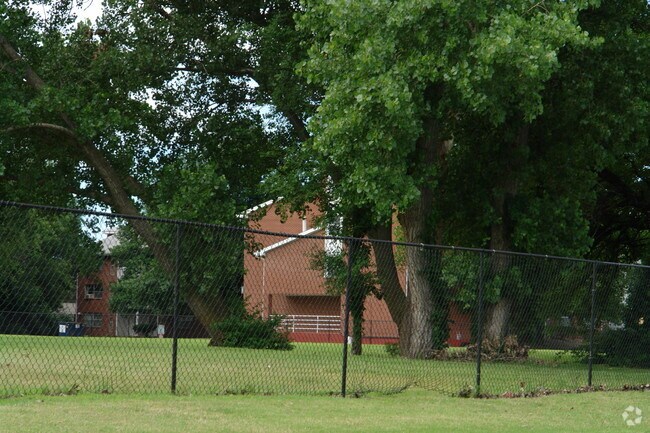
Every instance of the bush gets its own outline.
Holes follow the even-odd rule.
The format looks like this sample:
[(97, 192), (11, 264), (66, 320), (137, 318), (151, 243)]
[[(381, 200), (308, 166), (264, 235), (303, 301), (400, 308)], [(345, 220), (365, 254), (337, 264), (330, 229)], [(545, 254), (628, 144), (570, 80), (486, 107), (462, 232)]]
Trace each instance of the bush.
[[(605, 363), (610, 366), (620, 366), (631, 367), (650, 368), (650, 332), (637, 329), (628, 328), (624, 329), (609, 329), (594, 336), (594, 363)], [(577, 351), (577, 355), (585, 361), (588, 360), (589, 348), (587, 343), (581, 350)]]
[(384, 346), (386, 352), (391, 356), (397, 356), (401, 353), (400, 352), (399, 344), (395, 343), (386, 343)]
[(287, 331), (281, 329), (282, 316), (274, 316), (264, 319), (258, 312), (241, 316), (233, 316), (215, 324), (214, 328), (218, 336), (216, 340), (218, 345), (228, 347), (241, 347), (257, 349), (292, 350), (293, 346), (289, 340)]

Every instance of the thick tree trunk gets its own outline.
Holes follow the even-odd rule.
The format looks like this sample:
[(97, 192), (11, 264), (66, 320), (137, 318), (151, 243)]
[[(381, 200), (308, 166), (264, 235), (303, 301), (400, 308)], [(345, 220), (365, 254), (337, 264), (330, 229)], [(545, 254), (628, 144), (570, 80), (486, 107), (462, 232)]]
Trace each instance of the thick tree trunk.
[[(377, 264), (377, 271), (386, 302), (392, 317), (398, 327), (400, 342), (400, 354), (410, 358), (424, 358), (430, 356), (434, 348), (434, 312), (436, 308), (434, 299), (440, 300), (445, 297), (434, 297), (433, 274), (435, 252), (424, 248), (406, 247), (406, 263), (409, 277), (407, 293), (398, 281), (392, 245), (375, 243), (373, 247)], [(404, 230), (406, 241), (410, 243), (425, 244), (431, 243), (434, 231), (430, 225), (434, 202), (433, 179), (426, 178), (421, 181), (419, 189), (420, 195), (414, 204), (398, 213), (398, 220)], [(452, 144), (450, 140), (442, 140), (438, 122), (433, 118), (427, 118), (422, 120), (425, 130), (422, 136), (417, 140), (413, 160), (413, 170), (425, 172), (436, 166), (440, 166)], [(372, 233), (379, 239), (391, 240), (391, 225), (389, 224)], [(433, 100), (443, 89), (435, 88), (429, 92)]]
[[(512, 303), (508, 293), (502, 293), (500, 299), (494, 304), (487, 305), (484, 326), (484, 332), (485, 338), (495, 345), (495, 347), (499, 347), (507, 335)], [(507, 201), (505, 196), (502, 195), (495, 198), (494, 202), (494, 208), (501, 219), (491, 227), (490, 249), (501, 251), (507, 251), (512, 249), (512, 244), (509, 234), (509, 221), (507, 217)], [(489, 272), (493, 277), (499, 275), (506, 275), (511, 264), (511, 257), (508, 255), (496, 253), (491, 259)], [(507, 182), (510, 184), (508, 190), (514, 191), (515, 187), (511, 182)]]
[[(490, 249), (501, 251), (509, 251), (513, 250), (512, 235), (513, 226), (510, 216), (510, 202), (518, 194), (518, 182), (517, 169), (525, 164), (516, 157), (521, 154), (521, 148), (528, 145), (528, 124), (524, 124), (520, 130), (518, 137), (509, 149), (509, 155), (516, 155), (506, 166), (500, 178), (499, 187), (492, 198), (493, 207), (498, 218), (491, 228)], [(498, 347), (503, 343), (504, 339), (508, 335), (513, 303), (511, 298), (512, 294), (506, 291), (496, 303), (488, 306), (484, 323), (485, 337)], [(491, 262), (490, 271), (492, 275), (502, 275), (508, 272), (512, 261), (510, 255), (496, 253)]]
[(362, 353), (363, 322), (363, 314), (352, 314), (352, 340), (351, 351), (352, 355), (361, 355)]
[(393, 245), (388, 242), (392, 241), (392, 223), (376, 225), (369, 233), (370, 238), (378, 240), (378, 242), (372, 242), (372, 247), (374, 252), (377, 274), (381, 288), (382, 294), (392, 318), (397, 325), (400, 344), (400, 353), (404, 354), (408, 353), (408, 347), (410, 340), (410, 314), (408, 308), (408, 300), (399, 280), (393, 249)]
[[(428, 358), (434, 350), (441, 348), (448, 337), (448, 317), (449, 303), (446, 288), (440, 281), (441, 271), (441, 255), (439, 251), (430, 247), (406, 247), (406, 265), (408, 272), (407, 310), (402, 323), (408, 333), (408, 339), (402, 343), (402, 354), (412, 358)], [(407, 242), (428, 239), (427, 233), (426, 220), (419, 219), (417, 215), (425, 215), (429, 212), (417, 211), (416, 215), (408, 212), (400, 216), (400, 221), (405, 230)], [(419, 205), (425, 205), (424, 201)]]
[[(408, 340), (404, 348), (403, 355), (413, 358), (422, 358), (430, 356), (433, 349), (433, 325), (432, 321), (433, 307), (433, 290), (428, 273), (430, 268), (431, 262), (430, 258), (431, 252), (425, 248), (409, 247), (406, 252), (406, 263), (409, 278), (407, 298), (408, 302), (407, 316), (409, 332)], [(399, 220), (404, 227), (407, 234), (407, 241), (411, 243), (414, 239), (423, 238), (419, 234), (423, 229), (421, 222), (414, 219), (403, 218)]]
[(430, 274), (431, 267), (436, 265), (432, 252), (425, 249), (411, 247), (407, 249), (407, 264), (409, 271), (408, 293), (402, 288), (397, 279), (396, 274), (389, 265), (394, 263), (392, 245), (375, 243), (374, 247), (377, 263), (377, 271), (387, 305), (392, 318), (398, 327), (399, 343), (402, 356), (413, 358), (426, 358), (430, 356), (435, 348), (434, 331), (439, 324), (434, 322), (435, 311), (440, 308), (447, 312), (446, 305), (438, 305), (435, 301), (445, 298), (435, 296), (433, 281)]
[[(407, 297), (407, 312), (401, 323), (408, 331), (408, 342), (403, 342), (400, 333), (402, 354), (411, 358), (424, 358), (429, 357), (437, 344), (434, 340), (434, 331), (439, 324), (434, 322), (435, 311), (441, 308), (446, 311), (447, 305), (435, 305), (443, 302), (444, 297), (433, 292), (437, 289), (436, 278), (440, 264), (437, 258), (439, 252), (426, 248), (408, 247), (406, 253), (406, 265), (408, 270), (409, 282)], [(434, 231), (431, 219), (434, 203), (433, 179), (425, 179), (420, 186), (420, 196), (413, 205), (398, 215), (398, 219), (404, 230), (406, 241), (410, 243), (431, 244), (434, 239), (433, 235)], [(438, 123), (433, 117), (424, 121), (425, 131), (416, 144), (416, 158), (422, 166), (418, 169), (425, 171), (434, 166), (440, 167), (452, 144), (450, 140), (442, 141)]]
[(512, 303), (510, 299), (503, 297), (497, 303), (492, 305), (487, 309), (485, 329), (484, 332), (485, 338), (492, 342), (497, 343), (497, 347), (503, 342), (509, 331), (508, 326), (510, 318)]

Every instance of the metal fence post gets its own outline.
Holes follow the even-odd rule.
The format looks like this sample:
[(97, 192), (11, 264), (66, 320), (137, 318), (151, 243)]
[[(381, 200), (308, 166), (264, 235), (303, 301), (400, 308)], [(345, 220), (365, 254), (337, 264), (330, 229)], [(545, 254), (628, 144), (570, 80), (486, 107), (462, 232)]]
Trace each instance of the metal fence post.
[(349, 333), (350, 301), (350, 293), (352, 282), (353, 265), (356, 245), (356, 239), (349, 239), (348, 256), (347, 277), (345, 295), (343, 342), (342, 365), (341, 394), (344, 399), (346, 395), (347, 375), (348, 343)]
[(589, 346), (588, 369), (588, 386), (591, 387), (592, 385), (593, 363), (593, 353), (594, 349), (593, 345), (595, 325), (595, 300), (596, 290), (597, 268), (597, 263), (595, 262), (593, 263), (592, 274), (591, 297), (591, 310), (590, 329)]
[(176, 393), (177, 373), (178, 335), (177, 337), (178, 321), (178, 308), (180, 293), (180, 245), (182, 233), (182, 228), (181, 224), (176, 224), (175, 254), (174, 275), (173, 297), (172, 346), (171, 391), (172, 393)]
[(484, 280), (484, 269), (485, 253), (480, 253), (478, 282), (479, 288), (478, 296), (477, 329), (477, 348), (476, 371), (475, 396), (480, 395), (481, 381), (481, 367), (483, 331), (483, 314)]

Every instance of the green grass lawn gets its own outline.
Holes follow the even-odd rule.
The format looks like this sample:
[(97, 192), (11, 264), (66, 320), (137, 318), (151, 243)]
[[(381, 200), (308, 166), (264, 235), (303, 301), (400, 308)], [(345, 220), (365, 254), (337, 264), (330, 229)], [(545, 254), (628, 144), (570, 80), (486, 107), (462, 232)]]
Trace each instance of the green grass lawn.
[[(650, 432), (650, 392), (603, 392), (572, 395), (556, 395), (531, 399), (493, 399), (489, 400), (453, 398), (422, 390), (410, 390), (392, 395), (370, 395), (359, 399), (318, 396), (238, 396), (104, 395), (92, 394), (52, 397), (34, 396), (0, 400), (0, 431), (16, 433), (30, 432), (69, 433), (92, 431), (98, 433), (135, 432), (139, 433), (224, 432), (447, 432), (453, 433), (476, 432), (579, 433)], [(629, 406), (639, 407), (645, 416), (637, 426), (629, 427), (623, 422), (622, 413)]]
[[(0, 335), (0, 395), (56, 394), (69, 392), (150, 393), (169, 393), (171, 370), (171, 340), (138, 338), (42, 337)], [(326, 395), (341, 392), (341, 346), (333, 344), (297, 344), (293, 351), (279, 351), (208, 347), (206, 340), (189, 339), (179, 341), (178, 376), (177, 389), (180, 394), (305, 394)], [(476, 368), (473, 362), (419, 360), (410, 360), (388, 355), (382, 346), (365, 345), (363, 356), (349, 357), (348, 388), (349, 393), (371, 391), (390, 392), (413, 387), (455, 394), (474, 385)], [(573, 389), (585, 385), (587, 380), (586, 365), (577, 363), (568, 355), (557, 357), (552, 351), (531, 351), (530, 361), (520, 363), (483, 363), (481, 391), (493, 394), (534, 390), (543, 387), (550, 390)], [(605, 385), (610, 388), (619, 388), (626, 384), (650, 383), (650, 370), (615, 368), (597, 365), (594, 369), (594, 385)]]

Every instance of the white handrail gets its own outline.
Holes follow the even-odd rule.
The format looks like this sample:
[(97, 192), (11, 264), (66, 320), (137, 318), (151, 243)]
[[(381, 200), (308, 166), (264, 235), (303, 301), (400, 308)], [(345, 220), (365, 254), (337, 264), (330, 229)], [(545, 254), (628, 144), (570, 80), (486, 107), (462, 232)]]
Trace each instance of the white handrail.
[(340, 316), (326, 315), (283, 315), (282, 325), (292, 332), (303, 332), (326, 333), (341, 333), (341, 320)]

